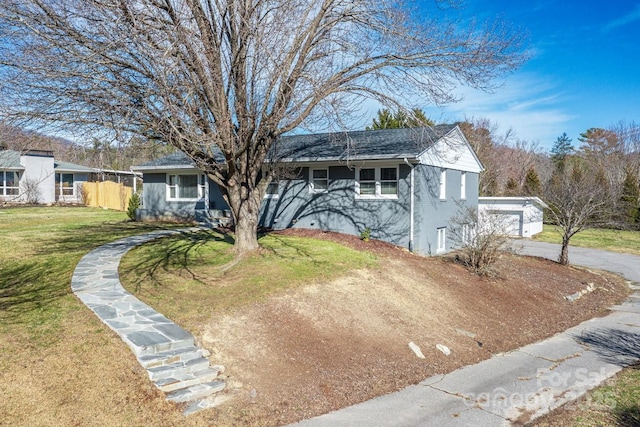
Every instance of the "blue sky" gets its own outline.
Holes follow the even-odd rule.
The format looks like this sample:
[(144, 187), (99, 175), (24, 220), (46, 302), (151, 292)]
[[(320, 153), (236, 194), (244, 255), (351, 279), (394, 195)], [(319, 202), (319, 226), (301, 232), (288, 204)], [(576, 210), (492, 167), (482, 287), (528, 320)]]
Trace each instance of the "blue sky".
[(466, 0), (464, 9), (457, 12), (466, 17), (491, 18), (500, 17), (528, 31), (532, 57), (521, 69), (501, 80), (502, 85), (490, 94), (466, 88), (459, 89), (464, 100), (437, 110), (425, 105), (424, 110), (438, 122), (448, 122), (473, 117), (486, 117), (499, 124), (501, 133), (512, 127), (518, 138), (530, 141), (538, 141), (542, 148), (549, 149), (558, 136), (566, 132), (576, 146), (580, 145), (576, 138), (590, 127), (608, 127), (622, 120), (640, 122), (640, 1), (619, 0), (599, 1), (587, 0), (541, 1)]

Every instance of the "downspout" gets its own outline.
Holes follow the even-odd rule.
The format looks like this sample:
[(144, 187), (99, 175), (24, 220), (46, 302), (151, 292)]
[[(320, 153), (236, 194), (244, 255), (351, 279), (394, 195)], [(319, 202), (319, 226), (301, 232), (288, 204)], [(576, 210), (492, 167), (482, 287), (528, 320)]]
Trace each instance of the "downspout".
[(410, 167), (410, 223), (409, 246), (409, 251), (413, 252), (414, 230), (414, 166), (409, 162), (407, 158), (403, 158), (404, 162)]

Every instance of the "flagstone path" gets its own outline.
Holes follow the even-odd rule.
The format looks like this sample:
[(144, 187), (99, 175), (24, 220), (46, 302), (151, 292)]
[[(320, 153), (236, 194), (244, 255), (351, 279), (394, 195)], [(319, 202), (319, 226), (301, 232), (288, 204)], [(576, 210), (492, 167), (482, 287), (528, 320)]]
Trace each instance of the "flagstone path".
[(118, 267), (121, 259), (129, 250), (138, 245), (163, 237), (198, 230), (197, 229), (163, 230), (142, 235), (125, 238), (97, 248), (83, 257), (75, 269), (72, 279), (71, 287), (76, 296), (94, 312), (100, 320), (117, 333), (133, 352), (141, 365), (147, 370), (150, 380), (161, 390), (165, 392), (168, 400), (176, 402), (188, 402), (185, 415), (213, 406), (217, 403), (216, 395), (225, 388), (225, 383), (217, 379), (219, 373), (223, 370), (223, 366), (210, 366), (207, 351), (197, 347), (191, 334), (135, 297), (123, 288), (119, 280)]

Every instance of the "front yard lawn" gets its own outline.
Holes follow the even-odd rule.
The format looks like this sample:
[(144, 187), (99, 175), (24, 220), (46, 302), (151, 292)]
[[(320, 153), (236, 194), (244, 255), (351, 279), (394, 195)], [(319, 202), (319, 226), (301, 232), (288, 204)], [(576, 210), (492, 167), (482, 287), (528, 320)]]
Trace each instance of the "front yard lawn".
[[(616, 252), (626, 253), (640, 256), (640, 231), (629, 231), (606, 229), (589, 229), (575, 235), (570, 241), (570, 245), (581, 247), (596, 248)], [(549, 225), (544, 225), (544, 231), (538, 235), (534, 236), (534, 240), (560, 244), (561, 242), (561, 235), (555, 226)]]

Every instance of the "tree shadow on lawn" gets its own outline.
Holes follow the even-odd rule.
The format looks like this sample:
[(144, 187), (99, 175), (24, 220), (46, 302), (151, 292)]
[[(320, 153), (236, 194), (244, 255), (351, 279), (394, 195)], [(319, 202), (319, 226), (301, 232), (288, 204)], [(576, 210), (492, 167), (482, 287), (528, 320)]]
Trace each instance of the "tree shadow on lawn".
[(206, 229), (194, 232), (186, 232), (150, 241), (144, 244), (146, 251), (136, 252), (137, 260), (127, 266), (127, 271), (135, 271), (136, 280), (132, 284), (135, 292), (141, 292), (144, 281), (149, 280), (155, 286), (161, 286), (162, 282), (158, 279), (157, 274), (160, 269), (167, 271), (172, 268), (187, 272), (192, 279), (200, 283), (205, 284), (190, 267), (193, 263), (192, 254), (204, 245), (213, 241), (218, 242), (224, 242), (232, 246), (235, 241), (229, 234), (209, 229)]
[[(71, 271), (69, 271), (70, 264), (58, 258), (52, 258), (47, 260), (27, 261), (3, 267), (0, 279), (0, 319), (2, 323), (9, 324), (31, 323), (35, 316), (46, 316), (46, 311), (53, 308), (53, 301), (71, 293), (70, 284)], [(34, 316), (30, 316), (31, 312)]]
[(143, 234), (155, 231), (176, 228), (184, 228), (189, 226), (188, 224), (146, 223), (132, 222), (127, 221), (123, 222), (106, 223), (88, 226), (80, 226), (60, 232), (58, 237), (52, 244), (44, 246), (40, 248), (39, 254), (46, 255), (54, 253), (79, 253), (83, 255), (105, 244), (130, 236)]
[[(633, 369), (640, 369), (640, 334), (630, 332), (618, 329), (602, 329), (598, 330), (590, 331), (575, 337), (578, 341), (588, 346), (603, 358), (606, 362), (623, 367), (630, 367)], [(611, 409), (611, 413), (618, 426), (625, 427), (640, 426), (640, 405), (637, 403), (629, 405), (617, 405)]]
[(629, 407), (619, 408), (615, 408), (613, 411), (613, 416), (616, 421), (616, 424), (621, 427), (635, 427), (640, 426), (640, 405), (636, 404)]
[[(51, 238), (45, 234), (40, 241), (22, 243), (27, 244), (38, 245), (34, 256), (6, 265), (0, 266), (0, 322), (7, 324), (22, 324), (45, 321), (48, 312), (57, 309), (54, 301), (72, 293), (70, 285), (73, 272), (81, 257), (99, 246), (130, 236), (169, 228), (184, 227), (184, 224), (152, 224), (128, 222), (116, 222), (87, 226), (80, 226), (76, 228), (57, 232)], [(231, 239), (213, 231), (184, 233), (179, 236), (180, 241), (189, 241), (188, 245), (181, 244), (173, 250), (169, 247), (164, 259), (171, 257), (180, 258), (186, 261), (189, 251), (211, 239)], [(164, 242), (154, 241), (150, 244), (164, 245)], [(156, 269), (163, 264), (160, 262)]]

